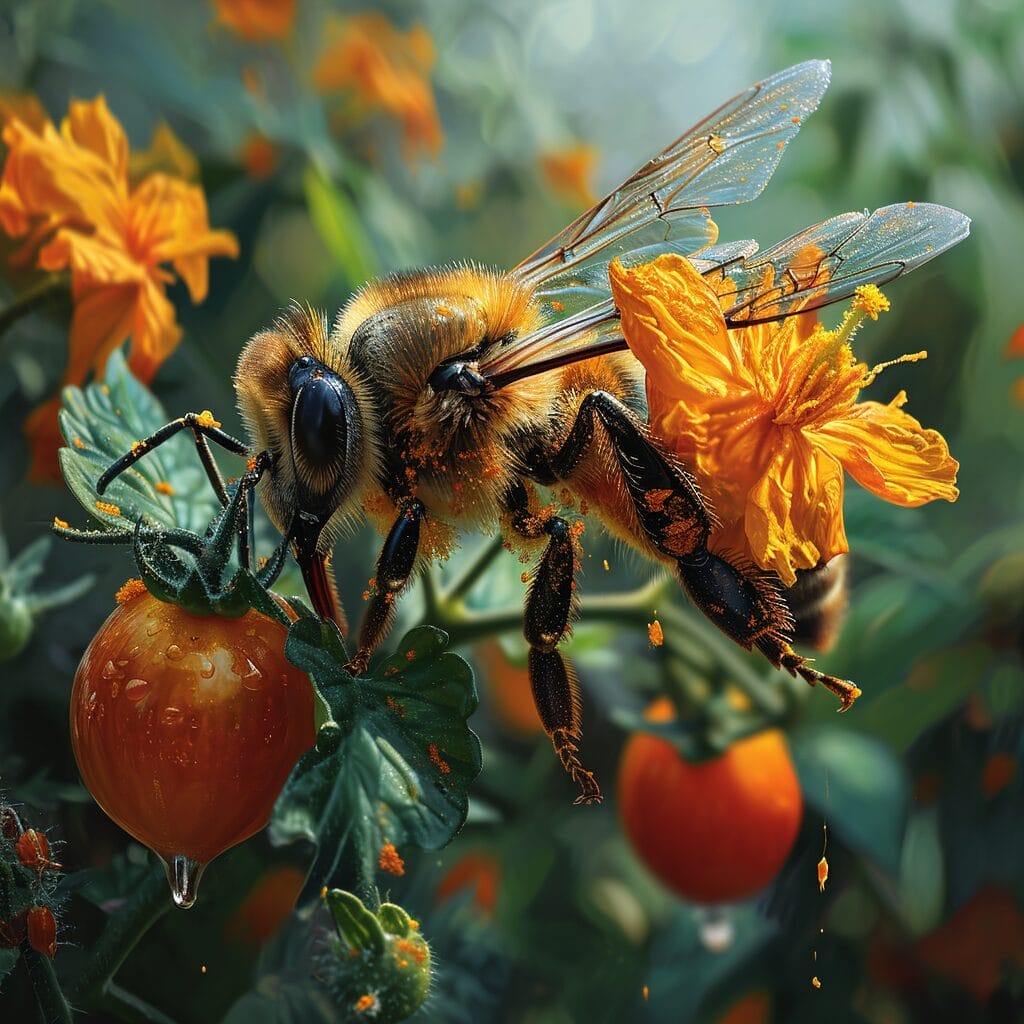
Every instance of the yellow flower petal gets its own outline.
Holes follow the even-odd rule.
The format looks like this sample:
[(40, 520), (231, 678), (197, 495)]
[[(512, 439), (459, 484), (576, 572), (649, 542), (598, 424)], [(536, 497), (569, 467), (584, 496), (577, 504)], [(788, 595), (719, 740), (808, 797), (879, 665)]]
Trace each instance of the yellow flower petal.
[(645, 367), (649, 381), (662, 396), (677, 400), (698, 402), (709, 396), (725, 396), (734, 379), (732, 347), (716, 295), (687, 259), (671, 253), (645, 265), (628, 268), (616, 259), (609, 268), (612, 295), (622, 317), (622, 329), (631, 350)]
[(83, 149), (95, 154), (122, 187), (126, 181), (128, 162), (128, 142), (120, 123), (112, 116), (106, 104), (105, 97), (101, 94), (91, 101), (71, 101), (68, 115), (62, 123), (61, 131), (65, 139)]
[(825, 452), (813, 449), (795, 430), (784, 434), (783, 442), (749, 492), (744, 519), (744, 529), (751, 555), (762, 568), (774, 570), (788, 587), (796, 581), (795, 570), (812, 568), (838, 554), (848, 550), (842, 516), (843, 478), (840, 465)]
[(959, 493), (955, 485), (959, 463), (950, 456), (947, 443), (937, 431), (924, 429), (917, 420), (901, 410), (907, 396), (902, 391), (887, 405), (871, 401), (856, 404), (843, 417), (826, 424), (817, 431), (828, 450), (840, 460), (846, 469), (862, 486), (888, 501), (907, 507), (914, 507), (936, 499), (955, 501)]

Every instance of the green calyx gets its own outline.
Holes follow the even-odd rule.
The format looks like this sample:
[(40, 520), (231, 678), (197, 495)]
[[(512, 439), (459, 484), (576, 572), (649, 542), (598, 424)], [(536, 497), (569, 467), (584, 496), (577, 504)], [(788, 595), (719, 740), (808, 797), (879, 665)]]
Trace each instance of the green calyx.
[(329, 891), (324, 898), (338, 931), (338, 938), (331, 943), (335, 958), (329, 974), (332, 989), (349, 1020), (372, 1019), (388, 1024), (405, 1020), (421, 1006), (429, 993), (431, 960), (429, 947), (418, 930), (418, 926), (404, 909), (394, 904), (384, 903), (374, 914), (354, 894), (337, 889)]

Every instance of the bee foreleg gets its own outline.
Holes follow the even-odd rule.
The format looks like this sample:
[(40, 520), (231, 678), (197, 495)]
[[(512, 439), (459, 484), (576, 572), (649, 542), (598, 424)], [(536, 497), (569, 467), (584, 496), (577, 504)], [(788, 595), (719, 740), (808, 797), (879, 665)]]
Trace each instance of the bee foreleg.
[(425, 514), (425, 506), (417, 499), (406, 499), (402, 504), (399, 516), (388, 534), (378, 560), (374, 588), (360, 626), (356, 654), (346, 668), (354, 676), (365, 670), (374, 651), (387, 632), (394, 614), (395, 601), (406, 586), (412, 573), (419, 547), (421, 522)]
[(245, 443), (233, 437), (214, 425), (209, 414), (189, 413), (165, 425), (148, 437), (133, 444), (131, 450), (110, 466), (98, 479), (96, 487), (97, 493), (101, 496), (113, 480), (151, 451), (184, 429), (191, 429), (199, 457), (210, 483), (222, 505), (228, 505), (228, 498), (223, 479), (210, 451), (207, 438), (211, 439), (233, 454), (245, 455), (248, 450)]
[(542, 723), (565, 770), (581, 790), (576, 803), (598, 802), (602, 799), (600, 788), (593, 774), (584, 768), (578, 756), (581, 721), (579, 687), (575, 672), (558, 651), (557, 646), (568, 630), (575, 602), (574, 570), (576, 557), (569, 524), (556, 514), (546, 518), (532, 515), (528, 506), (525, 488), (517, 482), (510, 496), (512, 526), (525, 537), (534, 538), (546, 533), (549, 539), (527, 596), (524, 619), (524, 636), (530, 645), (528, 668), (534, 700)]

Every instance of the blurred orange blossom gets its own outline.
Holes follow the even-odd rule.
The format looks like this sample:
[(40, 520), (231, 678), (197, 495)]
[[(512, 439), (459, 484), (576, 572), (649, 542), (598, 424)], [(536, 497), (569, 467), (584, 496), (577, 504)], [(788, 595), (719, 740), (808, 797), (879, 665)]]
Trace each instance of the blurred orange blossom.
[(398, 120), (401, 125), (404, 157), (410, 162), (422, 151), (435, 155), (442, 145), (443, 135), (428, 74), (435, 61), (434, 45), (429, 34), (422, 25), (416, 25), (403, 34), (380, 12), (367, 12), (346, 17), (329, 16), (323, 29), (328, 40), (313, 71), (313, 83), (320, 92), (347, 91), (366, 112), (380, 111)]
[[(0, 227), (10, 237), (25, 240), (12, 256), (11, 263), (51, 272), (70, 270), (74, 309), (70, 329), (68, 362), (61, 385), (82, 384), (90, 372), (101, 373), (110, 352), (131, 335), (130, 366), (146, 382), (179, 342), (180, 329), (164, 289), (175, 279), (166, 263), (183, 279), (195, 303), (204, 300), (208, 287), (208, 260), (212, 255), (237, 256), (238, 244), (231, 232), (210, 230), (204, 193), (200, 187), (162, 172), (149, 173), (135, 185), (131, 180), (127, 137), (101, 95), (91, 101), (73, 101), (59, 131), (48, 120), (35, 127), (14, 116), (4, 124), (3, 138), (8, 150), (0, 186)], [(61, 402), (58, 396), (34, 410), (25, 424), (33, 455), (30, 479), (58, 478), (56, 452), (61, 442), (56, 417)], [(154, 149), (167, 148), (169, 139), (158, 134)]]
[[(797, 569), (810, 569), (849, 549), (843, 519), (844, 469), (865, 488), (895, 504), (913, 507), (940, 498), (955, 502), (957, 465), (940, 433), (925, 429), (903, 409), (907, 395), (901, 391), (888, 405), (856, 398), (887, 364), (871, 368), (854, 358), (849, 342), (861, 322), (888, 308), (888, 302), (874, 286), (859, 289), (852, 308), (836, 331), (825, 331), (811, 313), (729, 331), (716, 293), (686, 258), (669, 253), (646, 265), (628, 269), (616, 260), (610, 267), (612, 290), (629, 347), (646, 369), (651, 430), (692, 470), (720, 520), (710, 536), (713, 549), (743, 554), (792, 586)], [(923, 359), (924, 352), (897, 361)]]
[(217, 22), (232, 30), (245, 40), (252, 42), (287, 36), (291, 30), (296, 12), (296, 0), (213, 0)]
[(594, 205), (597, 201), (592, 182), (598, 154), (596, 147), (583, 144), (575, 144), (560, 149), (548, 151), (540, 155), (540, 166), (546, 180), (553, 190), (562, 197), (584, 208)]

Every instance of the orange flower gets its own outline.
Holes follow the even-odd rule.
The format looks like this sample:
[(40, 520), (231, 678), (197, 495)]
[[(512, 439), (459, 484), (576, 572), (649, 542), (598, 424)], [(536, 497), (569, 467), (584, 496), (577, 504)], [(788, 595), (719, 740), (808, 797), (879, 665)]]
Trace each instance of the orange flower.
[(346, 18), (328, 17), (325, 28), (328, 41), (313, 72), (313, 82), (320, 92), (349, 91), (366, 112), (381, 111), (401, 123), (405, 158), (411, 162), (420, 150), (435, 155), (441, 147), (443, 136), (428, 75), (435, 59), (433, 43), (426, 30), (419, 24), (403, 34), (380, 12), (366, 12)]
[[(795, 581), (795, 570), (811, 568), (848, 549), (842, 514), (844, 469), (865, 488), (893, 503), (913, 507), (935, 499), (956, 500), (955, 478), (958, 467), (941, 435), (923, 427), (902, 409), (907, 396), (901, 391), (888, 405), (856, 398), (887, 364), (870, 369), (853, 357), (849, 342), (860, 322), (889, 307), (877, 288), (862, 289), (839, 329), (827, 332), (809, 315), (728, 331), (715, 292), (685, 258), (672, 254), (629, 270), (617, 261), (610, 268), (612, 289), (629, 347), (646, 368), (651, 427), (691, 468), (721, 521), (710, 538), (714, 549), (746, 553), (758, 566), (775, 571), (788, 586)], [(924, 358), (923, 352), (900, 361)]]
[(252, 134), (246, 138), (241, 150), (240, 159), (248, 175), (255, 180), (263, 180), (271, 176), (278, 165), (278, 149), (274, 142), (262, 135)]
[[(150, 173), (134, 188), (129, 179), (129, 143), (101, 95), (93, 101), (73, 101), (59, 132), (48, 120), (37, 131), (15, 117), (4, 126), (3, 139), (9, 150), (0, 183), (0, 227), (11, 237), (25, 240), (10, 262), (51, 272), (70, 270), (74, 311), (70, 327), (69, 360), (61, 384), (81, 384), (90, 372), (100, 373), (111, 351), (131, 335), (130, 366), (141, 379), (148, 381), (177, 344), (181, 333), (164, 289), (174, 278), (166, 263), (183, 279), (195, 303), (205, 299), (208, 285), (208, 259), (216, 255), (237, 256), (237, 243), (231, 232), (210, 230), (202, 188), (163, 173)], [(57, 476), (56, 452), (59, 441), (56, 419), (59, 397), (34, 410), (25, 425), (33, 450), (32, 479), (45, 479)]]
[(245, 40), (252, 42), (287, 36), (291, 30), (296, 12), (296, 0), (213, 0), (218, 23), (232, 30)]
[(582, 144), (577, 144), (559, 150), (546, 152), (540, 156), (540, 165), (547, 182), (555, 192), (564, 198), (586, 209), (595, 204), (596, 200), (592, 184), (598, 153), (595, 147)]

